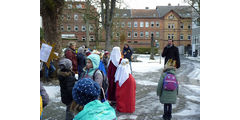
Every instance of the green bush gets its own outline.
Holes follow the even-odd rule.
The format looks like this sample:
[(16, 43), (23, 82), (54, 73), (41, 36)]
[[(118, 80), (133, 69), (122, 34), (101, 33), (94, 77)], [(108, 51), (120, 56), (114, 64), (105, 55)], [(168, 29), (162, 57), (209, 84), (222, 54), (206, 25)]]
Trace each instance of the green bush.
[[(133, 50), (135, 54), (150, 54), (151, 50), (151, 48), (134, 48)], [(158, 49), (156, 48), (154, 48), (154, 54), (158, 53)]]

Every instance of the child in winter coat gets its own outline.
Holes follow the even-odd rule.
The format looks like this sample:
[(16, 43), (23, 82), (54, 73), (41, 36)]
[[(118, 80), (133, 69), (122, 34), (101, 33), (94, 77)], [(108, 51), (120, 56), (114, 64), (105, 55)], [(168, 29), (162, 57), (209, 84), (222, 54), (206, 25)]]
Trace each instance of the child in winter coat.
[(158, 81), (157, 94), (158, 95), (160, 99), (160, 103), (164, 104), (164, 110), (163, 119), (166, 120), (171, 120), (172, 116), (171, 114), (172, 112), (172, 104), (175, 104), (176, 102), (178, 91), (178, 82), (175, 75), (176, 67), (175, 67), (176, 62), (170, 59), (165, 66), (160, 78), (159, 83)]
[(98, 83), (94, 81), (90, 78), (85, 78), (78, 80), (74, 87), (72, 91), (72, 94), (74, 101), (71, 106), (71, 110), (77, 113), (73, 120), (112, 120), (116, 119), (116, 115), (115, 110), (111, 107), (107, 101), (106, 100), (103, 104), (102, 102), (98, 100), (98, 98), (100, 94), (100, 87)]
[(70, 106), (72, 102), (73, 98), (72, 100), (72, 89), (74, 85), (76, 80), (74, 76), (75, 75), (73, 71), (72, 70), (72, 64), (71, 60), (70, 60), (66, 58), (62, 58), (59, 62), (59, 68), (60, 68), (57, 73), (58, 75), (58, 79), (60, 83), (61, 98), (62, 102), (63, 103), (67, 106), (66, 111), (66, 120), (72, 120), (74, 116), (73, 117), (73, 113), (70, 110)]

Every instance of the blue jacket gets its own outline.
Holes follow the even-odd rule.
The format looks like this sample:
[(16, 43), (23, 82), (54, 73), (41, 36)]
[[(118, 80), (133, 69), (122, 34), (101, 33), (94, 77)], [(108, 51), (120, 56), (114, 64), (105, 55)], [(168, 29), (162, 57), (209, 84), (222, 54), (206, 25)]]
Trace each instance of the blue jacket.
[(95, 100), (91, 102), (90, 102), (84, 106), (84, 109), (75, 116), (73, 120), (110, 120), (117, 119), (115, 110), (110, 106), (108, 102), (101, 103), (99, 100)]

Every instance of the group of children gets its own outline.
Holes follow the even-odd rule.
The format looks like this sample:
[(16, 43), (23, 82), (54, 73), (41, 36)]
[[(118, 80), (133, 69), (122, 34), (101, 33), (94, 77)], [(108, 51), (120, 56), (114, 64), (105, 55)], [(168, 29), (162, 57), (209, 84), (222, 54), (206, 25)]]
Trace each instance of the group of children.
[[(114, 47), (110, 55), (110, 58), (107, 57), (107, 65), (100, 69), (100, 64), (106, 62), (106, 61), (100, 59), (100, 54), (96, 51), (91, 53), (86, 56), (86, 65), (77, 79), (75, 78), (75, 74), (72, 70), (72, 61), (66, 58), (61, 58), (58, 64), (59, 68), (58, 73), (58, 79), (60, 83), (61, 97), (62, 102), (67, 106), (66, 113), (66, 120), (110, 120), (117, 119), (116, 113), (114, 108), (115, 106), (117, 111), (125, 113), (133, 113), (135, 110), (135, 106), (136, 84), (134, 77), (132, 76), (130, 67), (128, 59), (121, 58), (121, 53), (119, 47)], [(159, 80), (157, 90), (157, 94), (159, 97), (161, 103), (164, 104), (164, 111), (163, 120), (170, 120), (172, 117), (171, 113), (172, 111), (172, 104), (176, 104), (176, 97), (178, 93), (178, 82), (175, 75), (176, 67), (176, 62), (170, 58), (166, 64)], [(105, 72), (102, 70), (106, 68)]]
[(106, 71), (103, 61), (104, 62), (102, 58), (100, 52), (96, 51), (92, 52), (86, 56), (86, 65), (83, 70), (76, 80), (75, 74), (72, 70), (72, 61), (64, 57), (60, 59), (58, 64), (59, 68), (58, 73), (58, 79), (60, 83), (61, 99), (63, 103), (67, 106), (66, 113), (66, 120), (103, 120), (110, 120), (117, 119), (114, 107), (116, 103), (116, 109), (120, 112), (129, 113), (133, 113), (135, 110), (135, 98), (136, 84), (135, 80), (132, 76), (128, 59), (122, 59), (120, 49), (119, 47), (114, 47), (107, 62)]

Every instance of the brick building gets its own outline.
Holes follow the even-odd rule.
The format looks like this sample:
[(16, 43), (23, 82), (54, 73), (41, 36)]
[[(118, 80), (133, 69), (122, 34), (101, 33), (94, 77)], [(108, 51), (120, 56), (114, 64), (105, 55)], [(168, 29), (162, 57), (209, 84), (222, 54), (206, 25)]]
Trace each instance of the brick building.
[[(65, 6), (63, 10), (62, 17), (61, 16), (62, 23), (60, 24), (60, 28), (62, 40), (63, 42), (63, 47), (66, 47), (68, 42), (70, 41), (74, 41), (77, 43), (77, 47), (81, 45), (85, 44), (86, 38), (86, 30), (87, 28), (86, 23), (84, 20), (85, 11), (86, 7), (86, 3), (85, 2), (77, 1), (66, 1)], [(96, 34), (95, 29), (96, 31), (96, 24), (99, 24), (94, 20), (89, 20), (89, 30), (90, 42), (90, 46), (93, 45), (94, 45)], [(93, 11), (95, 15), (97, 12), (93, 5), (90, 8), (92, 13)]]
[[(187, 46), (191, 46), (192, 34), (192, 8), (189, 6), (171, 6), (170, 4), (167, 6), (156, 6), (156, 9), (148, 9), (147, 7), (144, 9), (116, 9), (113, 21), (113, 27), (112, 32), (113, 38), (112, 43), (115, 45), (120, 45), (119, 43), (128, 42), (132, 48), (151, 48), (151, 34), (155, 35), (154, 36), (154, 42), (159, 44), (161, 51), (167, 44), (167, 40), (171, 38), (174, 40), (174, 44), (179, 47), (180, 54), (186, 53)], [(78, 46), (84, 44), (86, 40), (86, 25), (84, 21), (84, 11), (86, 8), (84, 2), (77, 2), (67, 1), (66, 6), (63, 11), (62, 19), (62, 23), (60, 28), (62, 36), (64, 48), (69, 41), (76, 41)], [(105, 47), (105, 35), (102, 27), (101, 32), (97, 32), (95, 31), (97, 23), (93, 20), (89, 20), (90, 25), (89, 29), (90, 33), (90, 47), (94, 47), (97, 46), (96, 37), (99, 36), (98, 43), (101, 49)], [(97, 14), (96, 10), (92, 5), (92, 11)]]
[(114, 35), (113, 39), (119, 40), (121, 35), (124, 34), (127, 43), (128, 43), (134, 48), (147, 48), (151, 47), (151, 34), (155, 35), (154, 36), (154, 40), (160, 44), (161, 51), (167, 44), (167, 40), (171, 38), (174, 40), (174, 44), (179, 47), (182, 54), (186, 51), (184, 48), (189, 45), (191, 45), (192, 24), (191, 13), (191, 7), (187, 6), (173, 6), (170, 5), (166, 6), (157, 6), (156, 9), (126, 9), (122, 10), (122, 9), (116, 11), (114, 24), (116, 27), (114, 31)]

